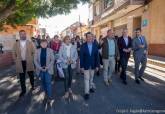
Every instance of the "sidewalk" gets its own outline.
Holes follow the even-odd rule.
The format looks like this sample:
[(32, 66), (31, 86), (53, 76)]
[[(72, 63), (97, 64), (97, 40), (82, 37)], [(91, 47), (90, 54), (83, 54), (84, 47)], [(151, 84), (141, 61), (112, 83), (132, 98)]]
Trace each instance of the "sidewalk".
[[(147, 67), (148, 67), (152, 69), (157, 70), (161, 72), (165, 73), (165, 58), (156, 56), (151, 56), (149, 55), (147, 59)], [(135, 63), (134, 62), (134, 60), (132, 55), (130, 59), (129, 58), (129, 62)]]
[(13, 63), (12, 51), (4, 51), (4, 53), (0, 53), (0, 70), (8, 67), (9, 65), (10, 67)]

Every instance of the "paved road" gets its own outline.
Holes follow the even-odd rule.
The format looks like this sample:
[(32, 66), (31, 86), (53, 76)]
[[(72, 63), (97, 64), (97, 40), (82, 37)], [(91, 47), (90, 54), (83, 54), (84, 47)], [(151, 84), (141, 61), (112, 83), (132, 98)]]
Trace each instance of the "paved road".
[[(14, 73), (13, 67), (7, 69), (0, 72), (0, 114), (157, 114), (156, 111), (159, 112), (159, 110), (164, 111), (160, 114), (165, 114), (165, 74), (164, 77), (152, 71), (146, 72), (145, 77), (145, 83), (141, 83), (141, 85), (136, 84), (133, 79), (132, 69), (130, 66), (128, 73), (129, 77), (128, 78), (128, 86), (122, 84), (117, 74), (113, 76), (113, 82), (110, 87), (106, 87), (103, 83), (103, 76), (95, 77), (95, 83), (97, 87), (97, 92), (91, 95), (91, 99), (87, 102), (83, 100), (83, 76), (74, 76), (73, 90), (77, 97), (76, 101), (73, 101), (69, 103), (61, 99), (62, 94), (63, 96), (64, 88), (62, 80), (54, 83), (53, 87), (53, 96), (55, 99), (55, 101), (51, 108), (49, 107), (46, 108), (42, 101), (43, 95), (38, 86), (35, 93), (28, 92), (24, 98), (25, 99), (18, 99), (19, 92), (20, 88), (17, 78)], [(147, 112), (141, 113), (142, 110)], [(156, 112), (150, 112), (154, 110)], [(26, 84), (29, 85), (29, 82)]]

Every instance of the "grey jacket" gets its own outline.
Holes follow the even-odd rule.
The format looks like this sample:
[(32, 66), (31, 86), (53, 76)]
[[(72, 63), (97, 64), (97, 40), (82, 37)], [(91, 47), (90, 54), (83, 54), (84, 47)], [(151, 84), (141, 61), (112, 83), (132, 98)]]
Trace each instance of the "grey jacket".
[[(59, 59), (61, 60), (62, 64), (61, 63), (62, 67), (63, 68), (67, 68), (68, 66), (67, 62), (68, 60), (67, 54), (66, 50), (67, 50), (64, 44), (62, 44), (61, 48), (60, 46), (59, 55)], [(76, 62), (78, 58), (77, 49), (75, 45), (72, 45), (71, 48), (70, 52), (71, 54), (71, 59), (73, 62), (73, 64), (71, 64), (72, 69), (76, 68)]]
[(141, 43), (138, 37), (135, 37), (132, 42), (133, 56), (134, 54), (135, 59), (139, 59), (140, 58), (144, 55), (147, 55), (143, 53), (145, 52), (143, 51), (147, 51), (148, 49), (147, 41), (146, 40), (144, 36), (142, 36), (144, 47), (145, 48), (141, 48), (138, 46), (142, 44)]
[[(48, 48), (47, 49), (47, 54), (46, 58), (47, 56), (46, 61), (46, 67), (48, 67), (48, 73), (51, 75), (53, 75), (54, 72), (53, 67), (55, 58), (54, 60), (54, 54), (52, 49)], [(41, 68), (40, 59), (41, 49), (38, 49), (35, 54), (34, 58), (34, 62), (36, 67), (36, 72), (38, 76), (41, 70)]]

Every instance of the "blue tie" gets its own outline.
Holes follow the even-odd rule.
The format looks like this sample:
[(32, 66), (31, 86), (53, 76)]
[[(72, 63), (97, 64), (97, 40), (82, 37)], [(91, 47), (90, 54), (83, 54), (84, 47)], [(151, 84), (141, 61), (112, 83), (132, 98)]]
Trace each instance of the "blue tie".
[(141, 36), (140, 38), (139, 38), (142, 45), (143, 45), (143, 40)]

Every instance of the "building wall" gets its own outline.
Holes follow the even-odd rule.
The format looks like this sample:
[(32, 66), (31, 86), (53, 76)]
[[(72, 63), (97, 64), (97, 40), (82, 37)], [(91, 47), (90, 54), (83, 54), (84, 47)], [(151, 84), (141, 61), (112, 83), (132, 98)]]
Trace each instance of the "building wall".
[[(128, 30), (130, 36), (134, 37), (134, 31), (137, 27), (141, 27), (142, 29), (142, 35), (143, 33), (146, 37), (149, 45), (149, 54), (157, 56), (160, 56), (165, 57), (165, 51), (163, 50), (165, 47), (165, 12), (164, 8), (165, 4), (165, 0), (152, 0), (148, 5), (142, 6), (137, 7), (135, 10), (132, 10), (124, 15), (118, 16), (119, 17), (112, 20), (110, 20), (106, 23), (103, 24), (106, 25), (107, 28), (114, 28), (114, 29), (118, 28), (117, 32), (118, 31), (120, 32), (119, 27), (122, 31), (122, 27), (125, 27), (125, 25), (127, 26)], [(102, 34), (102, 32), (104, 28), (100, 27), (103, 25), (99, 25), (99, 26), (94, 27), (94, 31), (98, 38), (98, 35)], [(118, 13), (122, 12), (122, 9), (115, 13), (114, 15)], [(136, 7), (135, 5), (131, 5), (128, 7)], [(116, 2), (118, 1), (120, 0), (116, 0)], [(111, 18), (109, 17), (108, 17), (106, 18)]]
[(165, 0), (154, 0), (149, 4), (150, 24), (150, 36), (149, 53), (153, 55), (159, 55), (165, 57), (165, 50), (164, 52), (165, 46), (165, 12), (164, 8), (165, 4)]
[(14, 64), (14, 61), (12, 56), (12, 52), (10, 51), (6, 51), (8, 52), (4, 52), (2, 55), (0, 52), (0, 69), (3, 69), (8, 67)]
[(4, 47), (4, 50), (12, 50), (13, 45), (16, 39), (19, 39), (18, 34), (19, 30), (23, 30), (22, 29), (26, 31), (28, 38), (32, 37), (33, 36), (35, 31), (36, 31), (36, 27), (38, 23), (37, 20), (38, 19), (34, 19), (28, 23), (26, 24), (28, 25), (20, 26), (16, 26), (15, 28), (10, 26), (11, 25), (4, 25), (4, 28), (6, 28), (2, 31), (0, 31), (0, 43), (2, 43)]
[(153, 1), (150, 5), (149, 9), (151, 20), (150, 19), (151, 29), (151, 39), (150, 37), (151, 42), (149, 43), (154, 44), (165, 44), (165, 9), (164, 11), (165, 4), (165, 0), (153, 0)]
[(75, 33), (81, 37), (81, 38), (85, 38), (85, 33), (89, 32), (89, 29), (87, 25), (85, 25), (81, 27), (81, 30), (79, 26), (77, 29), (77, 33)]

